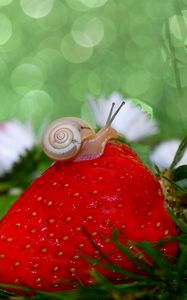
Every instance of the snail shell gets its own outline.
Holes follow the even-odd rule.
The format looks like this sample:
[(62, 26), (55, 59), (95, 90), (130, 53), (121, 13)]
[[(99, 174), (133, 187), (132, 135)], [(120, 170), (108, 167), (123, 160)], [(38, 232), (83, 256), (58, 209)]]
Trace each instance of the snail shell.
[(81, 147), (84, 140), (93, 137), (95, 134), (93, 130), (88, 123), (78, 118), (70, 117), (59, 119), (50, 124), (43, 134), (42, 139), (42, 146), (43, 150), (46, 154), (46, 155), (55, 160), (66, 160), (74, 158), (78, 153)]

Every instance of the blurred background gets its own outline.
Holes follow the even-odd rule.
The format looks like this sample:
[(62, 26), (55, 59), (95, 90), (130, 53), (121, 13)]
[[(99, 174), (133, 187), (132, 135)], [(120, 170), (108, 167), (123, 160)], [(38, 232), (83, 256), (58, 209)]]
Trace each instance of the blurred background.
[(115, 91), (121, 93), (124, 98), (136, 98), (152, 106), (154, 114), (160, 125), (162, 138), (176, 137), (183, 137), (186, 132), (187, 96), (187, 0), (45, 0), (0, 0), (0, 121), (17, 118), (23, 121), (31, 120), (36, 129), (41, 127), (43, 123), (62, 116), (79, 116), (87, 110), (86, 103), (89, 96), (97, 98), (103, 95), (108, 96)]

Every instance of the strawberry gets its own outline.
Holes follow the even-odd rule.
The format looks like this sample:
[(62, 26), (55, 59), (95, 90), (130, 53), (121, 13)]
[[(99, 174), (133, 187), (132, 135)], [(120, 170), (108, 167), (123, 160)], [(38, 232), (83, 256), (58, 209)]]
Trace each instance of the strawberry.
[[(94, 267), (87, 257), (98, 259), (101, 255), (100, 250), (113, 262), (126, 270), (133, 272), (139, 272), (136, 265), (129, 261), (117, 248), (111, 240), (113, 227), (117, 229), (120, 234), (120, 239), (125, 245), (129, 241), (139, 242), (145, 240), (153, 242), (177, 235), (177, 230), (165, 207), (165, 199), (160, 184), (157, 179), (143, 164), (135, 153), (126, 145), (116, 142), (108, 142), (102, 156), (96, 159), (76, 162), (56, 162), (37, 179), (28, 188), (15, 203), (0, 223), (0, 282), (14, 285), (25, 286), (32, 288), (51, 292), (61, 290), (73, 288), (80, 283), (89, 284), (93, 282), (90, 272)], [(166, 242), (161, 250), (168, 256), (176, 256), (178, 246), (176, 242)], [(114, 282), (121, 280), (120, 276), (99, 267), (99, 271)], [(132, 252), (137, 250), (131, 246)]]

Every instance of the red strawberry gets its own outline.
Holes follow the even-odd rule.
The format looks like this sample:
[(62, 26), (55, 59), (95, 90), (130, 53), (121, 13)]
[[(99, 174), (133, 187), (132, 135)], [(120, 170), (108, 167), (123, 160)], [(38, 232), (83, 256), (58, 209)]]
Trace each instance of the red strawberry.
[[(175, 225), (166, 211), (164, 197), (159, 182), (151, 172), (145, 167), (137, 156), (129, 147), (118, 142), (108, 142), (103, 155), (97, 159), (77, 162), (56, 162), (24, 192), (0, 223), (0, 282), (16, 285), (28, 286), (34, 289), (40, 289), (48, 291), (53, 291), (71, 288), (80, 283), (90, 284), (92, 280), (89, 273), (93, 266), (85, 257), (97, 258), (101, 255), (96, 248), (100, 249), (103, 253), (108, 255), (109, 259), (125, 269), (137, 273), (137, 267), (126, 258), (114, 245), (110, 239), (112, 234), (112, 229), (116, 228), (121, 234), (124, 240), (139, 241), (145, 240), (156, 241), (178, 234)], [(166, 255), (175, 256), (177, 251), (177, 243), (165, 243), (163, 251)], [(115, 282), (119, 279), (110, 272), (99, 268), (102, 273)], [(96, 247), (89, 240), (94, 240)]]

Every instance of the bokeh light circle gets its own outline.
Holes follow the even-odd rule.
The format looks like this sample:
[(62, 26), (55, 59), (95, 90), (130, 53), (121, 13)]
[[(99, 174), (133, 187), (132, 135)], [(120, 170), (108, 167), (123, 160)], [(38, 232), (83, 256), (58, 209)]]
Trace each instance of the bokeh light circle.
[(89, 76), (89, 70), (85, 69), (80, 69), (72, 74), (72, 75), (69, 79), (68, 85), (69, 87), (69, 91), (73, 98), (81, 102), (83, 102), (87, 99), (85, 98), (88, 93), (87, 85), (84, 83), (86, 83)]
[[(29, 54), (29, 55), (23, 57), (21, 61), (20, 60), (20, 65), (30, 65), (35, 66), (38, 71), (39, 69), (40, 74), (42, 74), (42, 77), (40, 78), (44, 78), (41, 80), (43, 81), (45, 77), (46, 78), (47, 73), (46, 69), (46, 65), (44, 61), (37, 56), (37, 53), (34, 57), (33, 54)], [(30, 90), (33, 89), (31, 86)]]
[(65, 67), (66, 61), (62, 56), (62, 53), (58, 50), (57, 49), (59, 48), (40, 48), (42, 49), (38, 51), (35, 56), (34, 59), (35, 64), (41, 69), (44, 75), (48, 78), (51, 78), (52, 75), (52, 81), (51, 79), (50, 79), (48, 84), (50, 85), (54, 82), (53, 80), (56, 80), (57, 74), (61, 74), (65, 71)]
[(14, 26), (13, 34), (10, 37), (7, 42), (0, 47), (0, 52), (2, 52), (7, 53), (11, 51), (15, 51), (20, 47), (22, 40), (22, 33), (23, 33), (18, 26), (16, 27)]
[[(141, 16), (136, 16), (136, 18), (131, 17), (130, 20), (129, 28), (129, 32), (131, 36), (131, 38), (135, 44), (144, 48), (147, 47), (151, 48), (154, 47), (156, 37), (154, 36), (153, 32), (155, 32), (155, 28), (153, 31), (153, 29), (150, 25), (150, 22), (148, 18), (146, 18), (142, 15), (143, 16), (139, 15)], [(137, 52), (137, 47), (136, 50)]]
[(120, 87), (120, 77), (119, 72), (118, 72), (113, 68), (110, 67), (106, 65), (103, 69), (102, 67), (101, 70), (99, 73), (101, 73), (101, 81), (104, 88), (106, 90), (111, 94), (115, 91), (119, 89)]
[(33, 18), (37, 18), (35, 19), (41, 18), (48, 15), (52, 9), (53, 8), (54, 0), (21, 0), (20, 3), (23, 10), (25, 14)]
[(105, 48), (110, 49), (107, 47), (110, 47), (115, 41), (117, 37), (117, 28), (115, 22), (107, 18), (104, 17), (100, 18), (100, 19), (103, 25), (104, 29), (104, 34), (103, 38), (97, 47), (101, 48)]
[(78, 11), (83, 11), (83, 12), (88, 10), (89, 8), (83, 4), (80, 0), (66, 0), (67, 5), (72, 9)]
[(152, 0), (142, 0), (140, 2), (144, 8), (148, 16), (149, 17), (154, 20), (164, 20), (168, 17), (170, 16), (173, 11), (174, 5), (173, 1), (169, 0), (158, 1)]
[(68, 34), (62, 39), (61, 46), (61, 50), (64, 57), (67, 61), (74, 63), (81, 63), (87, 61), (91, 56), (93, 51), (92, 47), (83, 47), (77, 44), (74, 40), (70, 34)]
[[(162, 49), (158, 49), (155, 47), (150, 47), (146, 53), (143, 53), (143, 50), (146, 50), (142, 48), (142, 51), (140, 52), (140, 56), (139, 58), (142, 64), (142, 67), (146, 69), (149, 73), (151, 75), (151, 79), (160, 79), (161, 75), (164, 71), (164, 62), (165, 58), (163, 56)], [(153, 90), (157, 81), (151, 81), (151, 85), (153, 86)]]
[(38, 21), (38, 25), (45, 29), (45, 30), (57, 32), (58, 28), (60, 31), (61, 32), (65, 24), (67, 23), (68, 19), (68, 10), (66, 6), (59, 0), (55, 0), (54, 3), (52, 11), (48, 14), (46, 18), (40, 18)]
[(1, 13), (0, 16), (0, 45), (2, 45), (6, 43), (10, 38), (12, 34), (12, 26), (11, 22), (6, 15)]
[(145, 55), (145, 49), (143, 47), (139, 48), (139, 51), (137, 51), (137, 46), (133, 40), (131, 38), (129, 41), (128, 40), (124, 49), (124, 55), (127, 62), (127, 64), (137, 63), (135, 62), (139, 61), (143, 61), (147, 53)]
[(102, 23), (99, 19), (99, 18), (87, 15), (76, 20), (73, 25), (72, 28), (72, 35), (76, 43), (84, 47), (92, 47), (97, 45), (103, 39), (104, 33), (104, 28)]
[(121, 78), (121, 87), (125, 93), (135, 97), (139, 96), (144, 93), (150, 88), (151, 84), (151, 75), (148, 71), (147, 69), (141, 68), (135, 67), (137, 68), (130, 68), (130, 65), (128, 68), (124, 68), (122, 71)]
[(181, 46), (181, 42), (183, 43), (185, 41), (186, 37), (186, 32), (185, 28), (187, 28), (187, 18), (185, 16), (173, 15), (169, 20), (169, 28), (172, 35), (172, 36), (176, 39), (171, 42), (174, 42), (175, 46)]
[(22, 116), (27, 120), (34, 120), (35, 124), (39, 125), (41, 121), (42, 124), (42, 118), (45, 118), (52, 113), (53, 109), (53, 100), (49, 94), (45, 91), (41, 90), (32, 90), (24, 95), (20, 103), (20, 111)]
[(101, 93), (102, 87), (102, 83), (100, 78), (97, 73), (98, 72), (92, 71), (89, 75), (87, 81), (88, 89), (91, 95), (95, 96), (99, 96)]
[(43, 75), (41, 71), (36, 65), (30, 64), (21, 64), (14, 69), (11, 75), (11, 81), (12, 85), (16, 92), (23, 94), (31, 90), (32, 89), (39, 89), (42, 87), (44, 79), (43, 80)]
[(81, 2), (85, 5), (90, 8), (97, 8), (102, 6), (106, 4), (108, 0), (80, 0), (80, 2)]
[(18, 107), (14, 104), (18, 104), (17, 103), (16, 99), (15, 94), (11, 88), (7, 89), (7, 87), (5, 86), (1, 86), (0, 91), (0, 99), (4, 99), (3, 100), (1, 103), (1, 107), (4, 109), (0, 109), (0, 120), (6, 120), (10, 118), (15, 118), (15, 114), (18, 110)]
[(49, 49), (53, 50), (52, 49), (59, 53), (60, 53), (61, 57), (62, 55), (60, 51), (59, 46), (61, 42), (61, 37), (59, 35), (55, 35), (53, 34), (48, 37), (48, 36), (41, 40), (41, 41), (38, 46), (38, 49), (46, 51), (44, 50)]
[(0, 6), (6, 6), (10, 4), (10, 2), (11, 4), (13, 0), (0, 0)]
[(0, 80), (2, 81), (4, 78), (5, 77), (8, 75), (8, 67), (5, 60), (4, 61), (3, 57), (0, 56)]

